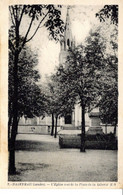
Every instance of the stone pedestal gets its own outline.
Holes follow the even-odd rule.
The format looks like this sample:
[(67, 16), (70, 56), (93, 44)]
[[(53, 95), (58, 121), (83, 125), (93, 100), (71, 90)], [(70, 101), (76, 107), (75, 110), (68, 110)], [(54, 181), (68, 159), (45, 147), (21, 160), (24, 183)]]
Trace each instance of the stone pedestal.
[(89, 116), (91, 120), (91, 125), (88, 130), (87, 133), (88, 134), (94, 135), (99, 134), (103, 134), (103, 130), (101, 126), (100, 125), (100, 121), (99, 114), (100, 116), (99, 112), (91, 112), (89, 115)]

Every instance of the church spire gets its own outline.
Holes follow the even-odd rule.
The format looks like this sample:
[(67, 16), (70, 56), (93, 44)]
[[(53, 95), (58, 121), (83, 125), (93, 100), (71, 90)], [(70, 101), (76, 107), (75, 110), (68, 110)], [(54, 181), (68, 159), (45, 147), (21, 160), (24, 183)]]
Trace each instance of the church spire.
[(73, 39), (72, 32), (72, 30), (70, 18), (70, 6), (67, 7), (66, 21), (64, 35), (65, 36), (61, 38), (60, 43), (61, 48), (59, 56), (59, 60), (60, 64), (64, 64), (66, 60), (69, 53), (69, 49), (74, 49), (75, 47), (75, 39)]
[(70, 6), (67, 7), (66, 23), (65, 28), (64, 37), (66, 48), (66, 49), (70, 49), (68, 48), (72, 47), (73, 38), (72, 37), (72, 32), (71, 25), (70, 16), (69, 9), (70, 11)]
[(67, 8), (66, 20), (66, 24), (65, 26), (67, 29), (70, 25), (71, 27), (70, 17), (69, 13), (70, 7), (69, 5)]

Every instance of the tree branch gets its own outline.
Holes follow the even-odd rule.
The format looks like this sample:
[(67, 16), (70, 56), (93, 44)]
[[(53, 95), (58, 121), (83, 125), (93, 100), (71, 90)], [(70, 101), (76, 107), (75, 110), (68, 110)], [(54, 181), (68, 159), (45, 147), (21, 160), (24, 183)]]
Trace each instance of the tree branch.
[(20, 52), (21, 51), (23, 47), (26, 42), (27, 37), (31, 28), (34, 18), (33, 16), (32, 18), (28, 28), (27, 32), (25, 36), (21, 47), (19, 51)]
[(11, 6), (13, 13), (14, 19), (16, 19), (16, 16), (14, 11), (14, 7), (12, 6)]
[(29, 42), (35, 35), (40, 27), (41, 24), (47, 16), (49, 12), (47, 12), (40, 22), (36, 29), (34, 33), (26, 42)]
[(24, 13), (24, 11), (26, 7), (24, 4), (21, 14), (19, 21), (19, 25), (20, 25), (22, 18), (22, 17)]
[(11, 19), (14, 26), (15, 24), (12, 14), (11, 7), (12, 6), (9, 6), (9, 8)]

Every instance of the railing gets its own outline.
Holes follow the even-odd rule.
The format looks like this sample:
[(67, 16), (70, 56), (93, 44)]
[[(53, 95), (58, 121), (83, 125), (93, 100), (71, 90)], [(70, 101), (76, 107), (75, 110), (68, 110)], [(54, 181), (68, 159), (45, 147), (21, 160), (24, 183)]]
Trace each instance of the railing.
[[(18, 134), (45, 134), (43, 135), (47, 134), (46, 135), (51, 133), (51, 129), (52, 125), (32, 125), (28, 124), (30, 125), (19, 125), (18, 128)], [(60, 128), (60, 126), (58, 126), (58, 131)]]

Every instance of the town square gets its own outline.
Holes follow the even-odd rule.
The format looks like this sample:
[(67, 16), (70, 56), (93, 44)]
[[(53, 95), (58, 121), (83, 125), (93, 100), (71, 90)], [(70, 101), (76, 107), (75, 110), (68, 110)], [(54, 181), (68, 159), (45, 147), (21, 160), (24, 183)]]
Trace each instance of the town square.
[(25, 5), (9, 5), (8, 54), (9, 55), (8, 66), (8, 182), (106, 182), (118, 182), (118, 5), (65, 5), (43, 4)]

